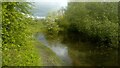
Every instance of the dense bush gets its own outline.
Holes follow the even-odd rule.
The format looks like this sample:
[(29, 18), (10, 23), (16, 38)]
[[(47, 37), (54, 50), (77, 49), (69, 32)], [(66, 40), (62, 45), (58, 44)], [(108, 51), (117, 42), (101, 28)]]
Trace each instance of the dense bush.
[[(117, 50), (118, 40), (118, 3), (106, 2), (101, 2), (97, 3), (97, 2), (92, 3), (76, 2), (70, 2), (67, 7), (66, 9), (62, 9), (55, 13), (56, 12), (54, 12), (46, 17), (43, 21), (38, 21), (39, 24), (41, 23), (43, 27), (43, 28), (39, 28), (44, 30), (43, 31), (45, 32), (43, 32), (46, 36), (47, 40), (52, 41), (60, 41), (63, 43), (67, 43), (70, 48), (74, 50), (72, 50), (68, 49), (69, 53), (73, 53), (73, 57), (75, 56), (76, 61), (75, 62), (79, 64), (80, 58), (82, 59), (80, 56), (84, 57), (86, 62), (96, 66), (97, 65), (101, 66), (102, 65), (117, 65), (117, 58), (118, 54)], [(74, 52), (78, 52), (79, 53), (74, 53)], [(85, 56), (83, 56), (84, 54), (85, 51)], [(73, 65), (74, 63), (74, 61), (73, 60)], [(39, 27), (38, 25), (38, 29)]]
[[(75, 32), (80, 33), (78, 37), (75, 38), (79, 38), (81, 36), (84, 36), (82, 37), (90, 40), (88, 41), (92, 40), (90, 41), (98, 42), (113, 46), (117, 47), (118, 41), (118, 3), (114, 2), (108, 2), (110, 3), (104, 2), (99, 3), (95, 2), (94, 3), (90, 2), (92, 3), (76, 2), (70, 2), (69, 4), (68, 2), (67, 10), (66, 8), (65, 12), (63, 16), (63, 20), (62, 18), (59, 25), (61, 27), (59, 28), (64, 28), (65, 33), (67, 31), (69, 34), (74, 33), (75, 35)], [(62, 24), (67, 24), (65, 25)], [(86, 36), (88, 37), (85, 37)]]
[(58, 17), (56, 14), (56, 12), (49, 14), (44, 21), (45, 22), (42, 24), (46, 25), (44, 27), (44, 30), (45, 28), (44, 33), (50, 36), (53, 36), (51, 35), (56, 36), (57, 36), (58, 33), (60, 29), (58, 24), (57, 24), (56, 20)]
[(32, 20), (28, 18), (23, 14), (29, 14), (29, 9), (31, 8), (30, 3), (24, 2), (2, 2), (2, 49), (3, 53), (2, 54), (3, 58), (2, 63), (3, 67), (4, 65), (11, 66), (22, 66), (31, 65), (29, 66), (33, 65), (37, 65), (39, 64), (39, 60), (37, 59), (39, 59), (36, 54), (34, 50), (34, 48), (31, 38), (30, 29), (28, 28), (30, 23), (30, 20)]

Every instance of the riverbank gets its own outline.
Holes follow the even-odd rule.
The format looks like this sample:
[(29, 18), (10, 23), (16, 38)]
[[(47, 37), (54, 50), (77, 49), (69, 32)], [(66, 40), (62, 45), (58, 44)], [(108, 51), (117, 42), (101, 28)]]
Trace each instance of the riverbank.
[(31, 25), (30, 26), (29, 28), (31, 29), (31, 33), (33, 36), (33, 40), (34, 46), (38, 55), (38, 56), (40, 59), (40, 61), (41, 65), (39, 66), (64, 66), (64, 62), (63, 64), (62, 60), (60, 60), (60, 58), (49, 48), (45, 46), (42, 42), (42, 40), (41, 42), (38, 38), (40, 37), (37, 37), (38, 34), (43, 32), (44, 31), (43, 26), (44, 28), (43, 22), (41, 20), (32, 21), (35, 23)]
[(47, 47), (41, 43), (40, 42), (36, 42), (35, 46), (36, 44), (35, 48), (36, 46), (37, 52), (38, 52), (41, 59), (42, 65), (43, 66), (64, 66), (64, 64), (54, 52)]

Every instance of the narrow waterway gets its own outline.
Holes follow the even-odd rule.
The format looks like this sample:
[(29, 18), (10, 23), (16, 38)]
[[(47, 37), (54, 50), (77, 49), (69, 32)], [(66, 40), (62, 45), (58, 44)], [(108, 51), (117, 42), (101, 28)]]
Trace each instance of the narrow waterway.
[(66, 64), (64, 65), (70, 65), (68, 66), (72, 65), (72, 61), (68, 53), (68, 47), (58, 41), (50, 42), (47, 40), (45, 38), (44, 34), (40, 33), (39, 34), (37, 38), (39, 40), (47, 47), (51, 49), (61, 60)]
[(51, 49), (65, 64), (67, 66), (94, 66), (98, 65), (99, 66), (104, 65), (109, 66), (113, 65), (117, 65), (118, 58), (117, 55), (117, 50), (112, 50), (114, 49), (106, 47), (102, 46), (104, 47), (100, 46), (102, 47), (97, 47), (93, 44), (92, 44), (89, 42), (81, 42), (81, 41), (73, 43), (71, 42), (63, 43), (59, 37), (58, 38), (51, 41), (51, 40), (46, 39), (46, 36), (42, 33), (38, 33), (37, 35), (37, 39), (47, 47)]

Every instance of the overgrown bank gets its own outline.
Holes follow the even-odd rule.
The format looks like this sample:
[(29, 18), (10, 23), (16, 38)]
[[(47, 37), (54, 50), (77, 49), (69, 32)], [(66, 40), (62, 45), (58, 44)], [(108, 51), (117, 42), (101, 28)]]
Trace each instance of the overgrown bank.
[(41, 65), (40, 58), (37, 54), (34, 44), (33, 40), (32, 39), (32, 35), (30, 31), (29, 27), (31, 24), (31, 19), (27, 18), (24, 14), (28, 14), (30, 13), (29, 10), (31, 8), (30, 3), (24, 2), (2, 2), (2, 66), (37, 66)]
[(95, 3), (89, 2), (91, 3), (83, 2), (69, 2), (67, 7), (64, 9), (62, 9), (55, 13), (51, 14), (51, 16), (48, 16), (46, 20), (47, 25), (45, 26), (48, 27), (44, 29), (46, 29), (46, 33), (53, 35), (59, 34), (57, 35), (63, 35), (65, 39), (66, 36), (67, 37), (71, 39), (73, 39), (73, 41), (77, 41), (79, 40), (86, 41), (90, 41), (94, 43), (97, 43), (98, 46), (105, 46), (109, 47), (118, 48), (118, 3), (116, 2), (93, 2)]
[[(79, 58), (85, 54), (87, 54), (83, 57), (85, 58), (86, 55), (90, 55), (86, 57), (90, 59), (89, 60), (85, 59), (89, 63), (93, 65), (99, 66), (113, 65), (117, 66), (118, 64), (118, 42), (119, 44), (118, 35), (118, 29), (119, 25), (118, 14), (118, 3), (116, 2), (88, 2), (69, 2), (67, 7), (62, 9), (57, 12), (54, 12), (50, 14), (52, 15), (48, 15), (44, 21), (45, 25), (45, 29), (44, 33), (48, 39), (53, 40), (57, 40), (54, 38), (58, 38), (58, 36), (62, 37), (61, 43), (70, 43), (69, 48), (70, 46), (73, 47), (82, 47), (80, 48), (72, 48), (70, 49), (69, 53), (73, 54), (74, 55), (70, 57), (75, 57), (74, 59), (78, 58), (77, 59), (74, 64), (79, 63), (77, 64), (82, 65), (78, 62), (84, 59), (78, 60)], [(91, 45), (89, 46), (91, 47), (87, 47), (87, 45), (83, 45), (83, 48), (82, 46), (80, 43), (80, 42), (84, 43), (89, 42), (93, 44)], [(74, 53), (75, 51), (79, 53), (75, 54)], [(84, 52), (80, 50), (84, 50), (85, 52)], [(87, 52), (85, 51), (89, 52), (90, 53), (85, 53)], [(83, 54), (83, 55), (81, 54), (82, 52)], [(74, 45), (70, 45), (72, 44)], [(75, 45), (76, 44), (78, 45)], [(79, 55), (80, 54), (82, 55)]]

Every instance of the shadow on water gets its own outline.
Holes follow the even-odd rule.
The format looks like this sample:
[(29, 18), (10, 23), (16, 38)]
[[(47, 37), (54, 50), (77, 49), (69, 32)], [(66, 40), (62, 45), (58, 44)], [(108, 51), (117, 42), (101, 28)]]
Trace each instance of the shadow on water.
[[(70, 36), (72, 37), (61, 36), (57, 37), (59, 36), (55, 37), (53, 36), (51, 37), (50, 35), (46, 35), (42, 33), (38, 33), (37, 38), (39, 40), (46, 46), (50, 48), (62, 61), (66, 63), (66, 65), (73, 66), (114, 66), (118, 65), (118, 59), (117, 55), (118, 57), (117, 52), (118, 54), (117, 50), (106, 46), (98, 46), (98, 44), (94, 44), (90, 42), (85, 42), (84, 40), (84, 42), (79, 39), (75, 38), (77, 35), (75, 36), (74, 34), (74, 37)], [(54, 38), (53, 40), (50, 38)], [(77, 40), (77, 42), (74, 41)]]

